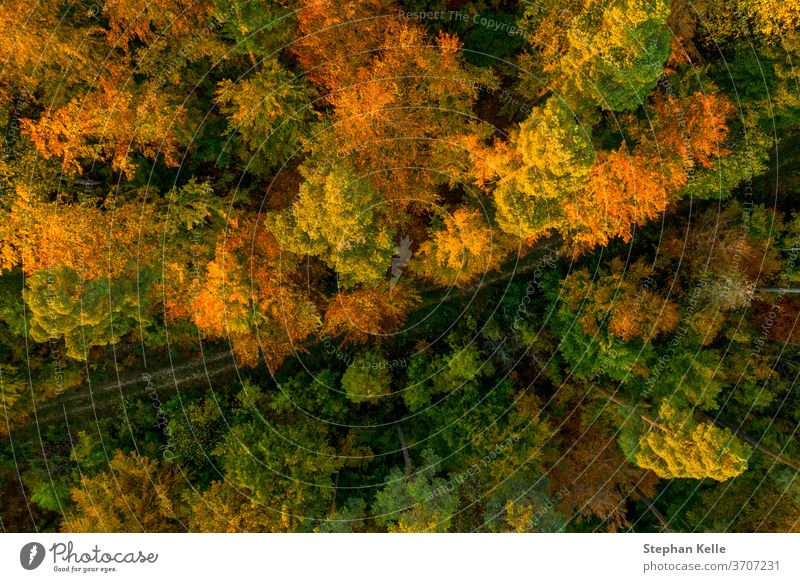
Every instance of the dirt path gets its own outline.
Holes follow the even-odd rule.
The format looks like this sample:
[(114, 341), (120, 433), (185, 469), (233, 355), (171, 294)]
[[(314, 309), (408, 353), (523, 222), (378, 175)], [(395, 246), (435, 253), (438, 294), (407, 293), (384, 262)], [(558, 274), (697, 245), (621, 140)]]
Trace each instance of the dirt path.
[(474, 294), (485, 288), (491, 287), (499, 283), (538, 269), (546, 270), (553, 265), (553, 261), (557, 261), (560, 256), (556, 250), (557, 246), (553, 241), (542, 241), (542, 243), (529, 251), (528, 255), (521, 260), (514, 269), (509, 271), (501, 270), (497, 275), (489, 276), (468, 287), (441, 289), (414, 307), (415, 310), (420, 310), (442, 302), (446, 302)]
[(166, 402), (180, 387), (207, 386), (212, 378), (234, 371), (236, 367), (232, 354), (226, 351), (211, 354), (205, 358), (199, 358), (174, 367), (168, 366), (151, 372), (129, 373), (119, 380), (91, 386), (85, 382), (81, 387), (48, 401), (36, 410), (36, 414), (29, 423), (17, 431), (18, 436), (24, 436), (20, 445), (24, 446), (29, 445), (38, 440), (38, 434), (48, 429), (51, 425), (69, 423), (71, 429), (92, 421), (97, 417), (101, 417), (110, 409), (120, 404), (123, 398), (147, 396), (150, 392), (157, 394), (159, 401)]

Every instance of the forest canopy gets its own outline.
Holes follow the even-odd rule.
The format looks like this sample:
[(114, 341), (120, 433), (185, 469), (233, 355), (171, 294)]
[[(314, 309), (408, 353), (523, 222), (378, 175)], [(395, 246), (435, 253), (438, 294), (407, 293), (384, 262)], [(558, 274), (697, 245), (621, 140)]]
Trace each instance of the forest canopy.
[(126, 532), (391, 532), (800, 531), (800, 137), (800, 88), (793, 66), (800, 56), (799, 0), (405, 0), (49, 0), (3, 0), (0, 9), (0, 521), (3, 531)]

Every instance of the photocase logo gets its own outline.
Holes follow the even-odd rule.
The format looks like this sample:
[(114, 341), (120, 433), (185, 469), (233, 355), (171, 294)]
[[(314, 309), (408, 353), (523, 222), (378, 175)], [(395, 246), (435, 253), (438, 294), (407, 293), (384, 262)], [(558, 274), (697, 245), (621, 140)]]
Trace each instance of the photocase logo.
[(46, 554), (44, 546), (37, 542), (30, 542), (23, 546), (20, 552), (20, 562), (23, 568), (27, 570), (33, 570), (40, 566), (44, 559)]

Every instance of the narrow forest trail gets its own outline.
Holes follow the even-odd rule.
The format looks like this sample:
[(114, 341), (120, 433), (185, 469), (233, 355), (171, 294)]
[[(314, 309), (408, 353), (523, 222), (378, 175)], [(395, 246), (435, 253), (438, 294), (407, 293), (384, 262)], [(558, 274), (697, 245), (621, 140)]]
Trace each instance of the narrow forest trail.
[[(436, 304), (450, 301), (472, 295), (497, 284), (539, 269), (545, 270), (552, 267), (564, 253), (558, 249), (558, 245), (553, 239), (547, 239), (529, 250), (527, 255), (521, 258), (512, 270), (507, 270), (504, 265), (497, 275), (486, 277), (471, 285), (461, 288), (450, 287), (448, 288), (434, 287), (430, 289), (433, 293), (413, 308), (416, 312)], [(426, 296), (427, 289), (420, 292), (422, 296)]]
[(143, 370), (135, 374), (127, 373), (118, 380), (90, 384), (86, 381), (79, 387), (44, 403), (26, 425), (20, 428), (17, 432), (24, 439), (20, 444), (25, 447), (38, 439), (38, 435), (52, 425), (68, 422), (71, 428), (80, 428), (87, 422), (94, 422), (95, 416), (102, 417), (115, 407), (119, 406), (125, 398), (135, 398), (155, 394), (160, 402), (165, 402), (181, 387), (207, 386), (211, 379), (235, 370), (236, 366), (232, 353), (228, 351), (214, 353), (204, 358), (196, 358), (177, 366), (166, 366), (153, 371)]

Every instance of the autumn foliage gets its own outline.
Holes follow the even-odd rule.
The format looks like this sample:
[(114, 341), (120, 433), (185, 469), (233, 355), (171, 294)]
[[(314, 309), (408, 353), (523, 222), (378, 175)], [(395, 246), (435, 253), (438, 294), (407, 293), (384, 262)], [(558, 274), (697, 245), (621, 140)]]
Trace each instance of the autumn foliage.
[(382, 285), (350, 292), (341, 292), (332, 298), (325, 313), (323, 328), (325, 332), (335, 337), (342, 335), (346, 340), (358, 343), (365, 343), (374, 337), (379, 342), (381, 337), (394, 333), (400, 328), (410, 309), (418, 298), (414, 292), (401, 283), (391, 287)]
[(800, 506), (797, 379), (800, 312), (800, 99), (794, 65), (800, 56), (800, 2), (771, 0), (539, 0), (530, 3), (489, 0), (47, 0), (0, 1), (0, 415), (0, 527), (5, 531), (123, 532), (387, 532), (796, 531)]

